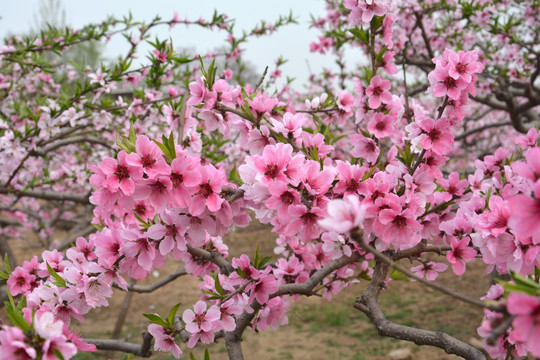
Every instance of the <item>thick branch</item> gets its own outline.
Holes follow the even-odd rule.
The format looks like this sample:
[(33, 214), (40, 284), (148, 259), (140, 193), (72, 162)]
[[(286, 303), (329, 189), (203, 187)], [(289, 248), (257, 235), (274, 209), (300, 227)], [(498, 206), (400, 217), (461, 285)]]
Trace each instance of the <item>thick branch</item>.
[(225, 344), (228, 352), (229, 360), (244, 360), (241, 344), (241, 336), (239, 336), (233, 332), (225, 332)]
[(434, 252), (440, 254), (446, 251), (452, 250), (452, 246), (442, 245), (428, 245), (426, 241), (423, 241), (414, 247), (407, 249), (403, 250), (399, 250), (392, 254), (391, 257), (394, 261), (405, 258), (409, 258), (415, 256), (417, 256), (425, 252)]
[(377, 261), (374, 272), (372, 282), (362, 295), (362, 297), (357, 299), (354, 307), (366, 314), (371, 321), (376, 327), (380, 335), (413, 342), (419, 345), (428, 345), (440, 348), (451, 354), (455, 354), (469, 360), (486, 360), (485, 356), (480, 350), (441, 331), (429, 331), (396, 324), (386, 319), (377, 301), (380, 290), (384, 285), (384, 281), (389, 268), (388, 264)]
[(309, 279), (302, 283), (298, 284), (285, 284), (280, 286), (277, 292), (271, 295), (271, 298), (278, 296), (286, 295), (299, 294), (309, 296), (313, 295), (313, 290), (317, 284), (319, 284), (323, 279), (334, 271), (342, 267), (359, 260), (360, 256), (357, 252), (348, 257), (344, 256), (333, 260), (323, 267), (312, 274)]
[(89, 204), (89, 198), (88, 194), (61, 193), (56, 192), (52, 191), (40, 190), (33, 190), (23, 191), (13, 190), (2, 188), (0, 190), (0, 194), (12, 194), (21, 197), (30, 197), (47, 200), (68, 201), (84, 204)]
[(126, 342), (121, 340), (105, 339), (85, 339), (86, 342), (96, 345), (97, 349), (101, 350), (112, 351), (120, 351), (125, 353), (129, 353), (146, 358), (151, 356), (150, 346), (153, 338), (151, 334), (146, 331), (143, 335), (143, 344), (137, 344)]
[(206, 250), (199, 248), (195, 248), (187, 244), (188, 251), (192, 256), (200, 258), (204, 260), (209, 261), (217, 265), (220, 269), (221, 273), (227, 276), (235, 270), (230, 263), (217, 251), (210, 252)]

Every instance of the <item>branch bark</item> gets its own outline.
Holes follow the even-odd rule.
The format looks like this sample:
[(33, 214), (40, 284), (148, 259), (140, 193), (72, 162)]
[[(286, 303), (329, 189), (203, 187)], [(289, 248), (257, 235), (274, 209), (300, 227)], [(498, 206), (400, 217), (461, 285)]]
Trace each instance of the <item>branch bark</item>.
[(443, 349), (448, 353), (457, 355), (469, 360), (486, 360), (485, 355), (478, 349), (441, 331), (431, 331), (400, 325), (389, 321), (384, 315), (377, 301), (384, 284), (390, 266), (377, 259), (372, 280), (369, 286), (363, 293), (361, 298), (357, 298), (354, 307), (367, 315), (370, 320), (376, 327), (380, 335), (413, 342), (419, 345), (428, 345), (437, 347)]
[(84, 204), (90, 204), (89, 199), (89, 194), (60, 193), (52, 191), (42, 190), (32, 190), (24, 191), (12, 190), (5, 188), (0, 188), (0, 194), (12, 194), (16, 196), (23, 197), (31, 197), (46, 200), (69, 201)]
[[(173, 281), (179, 277), (187, 274), (186, 270), (182, 267), (179, 267), (176, 271), (153, 283), (149, 285), (145, 285), (129, 284), (128, 287), (128, 291), (132, 292), (143, 293), (150, 293)], [(118, 286), (114, 283), (114, 287), (118, 288)]]
[(146, 332), (143, 335), (143, 340), (142, 344), (135, 344), (120, 340), (106, 339), (83, 339), (88, 343), (96, 345), (96, 348), (100, 350), (111, 351), (119, 351), (136, 355), (145, 358), (151, 357), (151, 353), (150, 349), (153, 337), (150, 333)]

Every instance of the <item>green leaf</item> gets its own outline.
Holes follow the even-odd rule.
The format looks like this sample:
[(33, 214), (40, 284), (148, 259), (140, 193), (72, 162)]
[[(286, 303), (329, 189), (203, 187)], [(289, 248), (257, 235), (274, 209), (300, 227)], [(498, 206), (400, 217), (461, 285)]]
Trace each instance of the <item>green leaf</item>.
[(144, 316), (151, 321), (151, 323), (157, 324), (163, 326), (164, 328), (168, 328), (169, 326), (169, 324), (158, 315), (152, 314), (143, 314), (143, 316)]
[(400, 271), (394, 268), (393, 269), (391, 275), (390, 273), (390, 278), (397, 281), (402, 281), (407, 280), (407, 277)]
[(366, 179), (370, 178), (373, 173), (377, 168), (376, 163), (364, 176), (362, 180), (363, 181), (368, 180)]
[(219, 279), (219, 275), (218, 273), (214, 273), (213, 276), (215, 283), (215, 287), (217, 292), (221, 295), (225, 295), (225, 292), (220, 283)]
[(511, 275), (516, 284), (519, 285), (527, 286), (533, 289), (540, 290), (540, 284), (539, 284), (535, 281), (527, 277), (521, 275), (515, 272), (511, 271)]
[(204, 360), (210, 360), (210, 356), (209, 353), (208, 348), (205, 348)]
[(253, 266), (258, 269), (259, 267), (260, 256), (259, 255), (260, 246), (258, 245), (257, 245), (255, 253), (254, 261), (253, 262)]
[(259, 266), (262, 267), (268, 263), (272, 258), (271, 256), (267, 256), (263, 258), (260, 261)]
[(21, 311), (22, 311), (22, 309), (26, 307), (27, 303), (27, 297), (22, 297), (18, 304), (17, 305), (17, 309)]
[(190, 352), (190, 360), (196, 360), (196, 359), (192, 352)]
[(5, 280), (9, 279), (9, 275), (4, 272), (0, 270), (0, 278), (3, 279), (7, 279)]
[(537, 291), (528, 287), (522, 285), (512, 284), (504, 281), (500, 279), (495, 279), (497, 282), (501, 284), (507, 293), (516, 292), (525, 293), (533, 296), (537, 295)]
[(4, 267), (8, 275), (11, 275), (12, 271), (11, 264), (10, 266), (9, 259), (7, 252), (4, 257)]
[(245, 272), (244, 273), (242, 269), (238, 267), (237, 269), (236, 267), (236, 271), (242, 278), (247, 279), (249, 278)]
[(64, 360), (65, 360), (61, 352), (59, 351), (61, 350), (55, 349), (53, 350), (56, 356), (57, 357), (59, 358), (57, 359)]
[(49, 274), (57, 281), (53, 283), (56, 284), (54, 285), (61, 287), (66, 287), (66, 281), (47, 263), (49, 262), (46, 262), (46, 264)]
[(5, 301), (6, 308), (6, 312), (9, 318), (13, 325), (18, 327), (25, 332), (29, 331), (30, 330), (30, 326), (29, 325), (26, 321), (23, 316), (22, 311), (17, 310), (10, 293), (8, 292), (10, 298), (10, 302)]
[(166, 156), (170, 156), (169, 150), (167, 146), (162, 143), (161, 143), (156, 140), (154, 140), (154, 142), (162, 151)]
[(170, 311), (168, 317), (168, 321), (171, 326), (174, 326), (174, 318), (178, 310), (181, 305), (181, 303), (177, 303)]
[(366, 31), (362, 28), (356, 28), (348, 30), (355, 36), (355, 38), (359, 40), (367, 46), (369, 45), (369, 31), (367, 34)]

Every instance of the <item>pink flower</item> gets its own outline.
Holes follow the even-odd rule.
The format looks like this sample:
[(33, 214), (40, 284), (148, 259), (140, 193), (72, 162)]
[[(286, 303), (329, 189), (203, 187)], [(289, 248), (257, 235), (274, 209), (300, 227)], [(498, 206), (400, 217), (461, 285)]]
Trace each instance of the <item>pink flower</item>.
[(394, 132), (394, 128), (395, 118), (390, 115), (385, 115), (381, 113), (375, 113), (371, 121), (369, 122), (367, 127), (370, 133), (374, 135), (378, 139), (391, 136)]
[(98, 263), (102, 263), (108, 266), (112, 266), (121, 254), (121, 249), (124, 245), (124, 240), (120, 235), (117, 229), (112, 228), (110, 229), (105, 229), (101, 232), (97, 234), (95, 242), (96, 246), (95, 252), (98, 259)]
[(226, 185), (226, 179), (224, 173), (210, 164), (200, 168), (201, 180), (197, 187), (195, 187), (195, 192), (193, 196), (190, 208), (190, 213), (194, 216), (199, 216), (207, 208), (210, 212), (215, 212), (220, 209), (224, 199), (219, 196), (222, 190), (222, 186)]
[(459, 173), (453, 172), (449, 175), (448, 180), (444, 179), (440, 179), (437, 181), (439, 185), (447, 191), (442, 198), (444, 201), (448, 201), (454, 196), (460, 197), (463, 196), (465, 191), (469, 184), (466, 179), (460, 180)]
[(187, 251), (186, 243), (184, 237), (185, 232), (188, 224), (187, 225), (188, 219), (184, 220), (177, 212), (167, 210), (161, 214), (161, 220), (163, 224), (158, 223), (149, 227), (146, 234), (150, 239), (159, 240), (159, 250), (162, 255), (165, 255), (177, 248), (181, 250)]
[(165, 63), (167, 62), (168, 54), (165, 52), (161, 52), (157, 49), (154, 49), (153, 52), (159, 62)]
[(419, 121), (420, 128), (423, 130), (423, 134), (421, 134), (419, 144), (426, 150), (430, 150), (439, 155), (444, 155), (448, 153), (453, 149), (454, 137), (450, 130), (448, 120), (449, 119), (443, 118), (436, 120), (426, 117)]
[(364, 159), (371, 164), (375, 164), (379, 156), (380, 152), (379, 148), (373, 139), (368, 138), (361, 134), (354, 134), (350, 136), (351, 143), (354, 147), (351, 152), (351, 155), (358, 158)]
[(510, 335), (511, 339), (525, 343), (527, 350), (536, 357), (540, 357), (540, 327), (540, 302), (538, 298), (530, 295), (519, 293), (511, 293), (508, 298), (507, 303), (507, 309), (510, 314), (516, 316), (512, 322), (513, 330)]
[[(136, 261), (128, 268), (130, 276), (136, 279), (141, 279), (145, 277), (148, 272), (152, 271), (153, 264), (156, 254), (155, 243), (148, 240), (148, 238), (136, 230), (124, 230), (122, 234), (126, 240), (124, 247), (122, 248), (122, 252), (128, 259), (132, 258)], [(124, 261), (121, 265), (127, 265)]]
[(469, 261), (475, 258), (477, 254), (476, 250), (468, 246), (470, 242), (470, 237), (465, 237), (459, 241), (456, 237), (452, 237), (451, 242), (452, 250), (447, 253), (447, 258), (448, 262), (452, 265), (453, 270), (456, 275), (461, 276), (465, 271), (465, 261)]
[(365, 168), (358, 165), (352, 165), (343, 161), (337, 160), (336, 163), (337, 174), (337, 178), (339, 181), (333, 188), (333, 193), (338, 194), (355, 194), (359, 192), (364, 186), (363, 181), (363, 177), (365, 173)]
[(376, 109), (383, 103), (388, 104), (392, 102), (392, 94), (388, 91), (391, 87), (391, 84), (389, 80), (383, 80), (380, 75), (375, 75), (371, 80), (369, 87), (365, 90), (365, 94), (369, 97), (368, 104), (371, 109)]
[(170, 191), (172, 186), (173, 185), (169, 177), (159, 175), (152, 179), (141, 180), (141, 186), (137, 187), (133, 195), (133, 199), (138, 200), (148, 200), (156, 212), (161, 212), (168, 206), (171, 199)]
[(249, 284), (246, 288), (246, 292), (251, 290), (250, 294), (249, 303), (252, 303), (255, 298), (261, 305), (266, 303), (269, 299), (270, 295), (277, 291), (279, 289), (279, 285), (274, 275), (269, 273), (272, 271), (271, 267), (267, 267), (256, 282)]
[(27, 295), (32, 289), (32, 284), (37, 278), (21, 267), (17, 267), (12, 273), (9, 278), (7, 282), (8, 288), (10, 292), (13, 296), (20, 294)]
[(193, 82), (189, 84), (190, 93), (190, 97), (186, 103), (188, 105), (197, 105), (203, 103), (207, 94), (206, 86), (204, 77), (199, 77), (196, 82)]
[(294, 205), (289, 208), (289, 214), (292, 220), (287, 226), (285, 230), (286, 235), (300, 234), (300, 239), (307, 242), (319, 236), (321, 230), (316, 222), (323, 217), (323, 211), (318, 207), (314, 206), (309, 210), (305, 205), (302, 204), (298, 205)]
[(248, 104), (250, 105), (252, 110), (254, 110), (257, 117), (263, 115), (264, 113), (271, 112), (273, 108), (277, 105), (278, 101), (276, 98), (271, 97), (265, 93), (258, 93), (253, 100), (247, 99)]
[(297, 191), (293, 189), (288, 187), (287, 183), (280, 181), (273, 181), (268, 186), (268, 191), (271, 196), (266, 200), (265, 204), (269, 209), (276, 210), (278, 218), (279, 219), (284, 222), (288, 221), (289, 217), (289, 213), (288, 210), (291, 205), (296, 205), (300, 204), (300, 195)]
[(214, 341), (214, 331), (218, 331), (222, 327), (220, 321), (221, 313), (217, 306), (211, 306), (207, 311), (207, 304), (203, 301), (199, 300), (194, 306), (194, 310), (186, 309), (183, 314), (182, 318), (185, 324), (185, 330), (192, 334), (189, 340), (188, 345), (189, 348), (193, 348), (200, 338), (203, 343), (209, 344)]
[(352, 25), (365, 24), (369, 24), (372, 19), (374, 15), (381, 16), (385, 15), (388, 10), (389, 6), (388, 1), (384, 0), (344, 0), (344, 8), (351, 10), (351, 12), (348, 17), (348, 19)]
[(398, 73), (398, 70), (394, 63), (394, 59), (395, 53), (394, 51), (387, 51), (384, 55), (380, 64), (380, 65), (386, 73), (390, 75), (394, 75)]
[(63, 322), (59, 320), (55, 320), (54, 316), (52, 312), (45, 312), (38, 315), (37, 313), (34, 319), (34, 327), (36, 332), (41, 338), (46, 339), (51, 339), (56, 337), (62, 334), (63, 326), (64, 326)]
[(262, 156), (252, 156), (254, 166), (260, 173), (264, 175), (268, 182), (271, 180), (277, 180), (288, 183), (289, 182), (285, 170), (291, 161), (292, 146), (288, 144), (279, 143), (272, 146), (267, 146), (264, 148)]
[(234, 299), (230, 299), (220, 305), (221, 319), (223, 330), (228, 331), (233, 331), (236, 327), (236, 323), (235, 318), (231, 315), (237, 315), (241, 314), (243, 310), (241, 306), (235, 305)]
[(519, 194), (508, 199), (508, 203), (510, 207), (511, 212), (509, 220), (509, 226), (518, 234), (523, 237), (533, 236), (534, 243), (540, 243), (540, 148), (533, 148), (524, 153), (527, 163), (519, 162), (512, 163), (512, 169), (519, 175), (527, 179), (532, 189), (533, 198), (524, 194)]
[(466, 90), (468, 83), (461, 77), (454, 79), (449, 73), (449, 66), (443, 65), (439, 62), (436, 62), (436, 66), (434, 70), (428, 74), (428, 79), (431, 83), (431, 87), (434, 96), (439, 97), (443, 97), (448, 96), (449, 99), (455, 100), (459, 100), (462, 91)]
[(184, 208), (188, 208), (191, 201), (191, 195), (195, 193), (197, 186), (202, 182), (201, 174), (197, 171), (200, 165), (199, 162), (190, 157), (181, 156), (177, 156), (177, 158), (172, 161), (170, 179), (172, 183), (172, 188), (171, 193), (177, 206)]
[(417, 275), (421, 277), (425, 277), (428, 281), (434, 281), (438, 277), (439, 273), (445, 271), (448, 267), (448, 265), (440, 263), (428, 262), (418, 266), (412, 267), (411, 270), (413, 272)]
[(346, 112), (351, 112), (352, 110), (352, 106), (354, 105), (354, 101), (353, 97), (350, 93), (346, 91), (343, 91), (339, 93), (337, 104), (338, 108)]
[(378, 221), (374, 223), (374, 230), (386, 244), (394, 243), (400, 249), (408, 248), (414, 246), (420, 242), (421, 236), (419, 233), (423, 227), (415, 218), (414, 212), (409, 208), (403, 210), (390, 208), (380, 211)]
[(491, 196), (489, 203), (489, 207), (490, 211), (485, 211), (478, 217), (477, 226), (486, 234), (490, 234), (495, 237), (496, 237), (502, 234), (507, 230), (508, 220), (511, 214), (510, 208), (507, 202), (497, 196)]
[(465, 51), (461, 50), (456, 53), (449, 49), (445, 49), (444, 53), (444, 57), (448, 59), (449, 68), (448, 73), (452, 78), (456, 80), (461, 77), (465, 82), (470, 83), (473, 79), (473, 74), (479, 73), (483, 71), (484, 67), (482, 63), (478, 61), (478, 53), (476, 50), (470, 51)]
[(165, 352), (170, 352), (174, 357), (179, 359), (182, 352), (179, 346), (177, 345), (173, 336), (171, 336), (170, 331), (157, 324), (150, 324), (148, 327), (148, 332), (155, 338), (154, 350), (157, 350)]
[(153, 178), (161, 174), (168, 174), (169, 170), (168, 166), (163, 157), (163, 154), (159, 147), (146, 136), (144, 135), (138, 135), (136, 143), (136, 153), (127, 154), (126, 159), (126, 163), (134, 167), (142, 168), (149, 178)]
[[(540, 197), (532, 198), (521, 194), (510, 198), (508, 202), (511, 212), (510, 211), (509, 223), (510, 227), (518, 234), (524, 237), (534, 236), (535, 238), (540, 240)], [(540, 183), (535, 187), (539, 189), (538, 193), (540, 194)]]
[(343, 200), (341, 199), (335, 199), (330, 201), (327, 206), (328, 216), (323, 219), (318, 221), (319, 226), (328, 231), (334, 231), (338, 233), (345, 233), (362, 224), (365, 218), (365, 207), (360, 202), (357, 196), (353, 195), (346, 195)]
[(279, 121), (273, 118), (270, 118), (270, 121), (274, 127), (275, 131), (283, 134), (287, 138), (299, 138), (303, 130), (302, 127), (307, 120), (306, 116), (300, 113), (298, 114), (293, 114), (287, 111)]
[(22, 330), (17, 327), (9, 327), (4, 325), (0, 327), (0, 358), (5, 359), (23, 360), (36, 359), (37, 354), (36, 351), (29, 342)]

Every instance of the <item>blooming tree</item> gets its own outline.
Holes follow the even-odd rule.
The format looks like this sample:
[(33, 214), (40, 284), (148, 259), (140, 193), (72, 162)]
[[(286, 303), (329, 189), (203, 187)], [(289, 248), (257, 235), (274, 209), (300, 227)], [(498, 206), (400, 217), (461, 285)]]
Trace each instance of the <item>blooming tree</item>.
[[(448, 334), (399, 325), (387, 320), (378, 302), (379, 294), (389, 285), (391, 270), (486, 311), (478, 332), (484, 339), (484, 348), (494, 359), (540, 354), (540, 220), (540, 150), (537, 130), (540, 90), (539, 6), (535, 1), (468, 2), (347, 0), (327, 2), (328, 16), (312, 21), (323, 33), (310, 47), (311, 51), (335, 54), (340, 71), (314, 75), (306, 94), (276, 85), (283, 59), (256, 84), (238, 83), (238, 75), (202, 59), (222, 55), (229, 61), (241, 61), (242, 46), (249, 37), (269, 34), (294, 20), (290, 15), (237, 36), (228, 17), (216, 13), (211, 20), (157, 19), (148, 24), (112, 18), (77, 31), (51, 29), (34, 38), (12, 38), (2, 47), (0, 156), (1, 236), (24, 237), (27, 233), (19, 227), (37, 231), (50, 249), (12, 269), (7, 255), (2, 275), (8, 287), (6, 309), (12, 323), (0, 327), (0, 354), (7, 358), (69, 359), (79, 351), (116, 350), (149, 357), (151, 348), (179, 357), (186, 348), (224, 338), (230, 359), (243, 359), (241, 337), (248, 326), (259, 331), (286, 325), (290, 304), (317, 293), (329, 299), (358, 282), (359, 272), (370, 280), (351, 308), (363, 312), (382, 335), (438, 347), (468, 359), (485, 359), (483, 352)], [(201, 278), (199, 300), (194, 304), (172, 304), (168, 316), (145, 314), (149, 325), (141, 344), (81, 337), (70, 330), (72, 318), (80, 321), (96, 307), (107, 306), (113, 286), (130, 292), (140, 289), (125, 279), (142, 280), (169, 258), (182, 264), (182, 268), (151, 287), (151, 291), (185, 274)], [(228, 33), (229, 51), (196, 58), (179, 56), (170, 40), (148, 40), (154, 26), (198, 25)], [(95, 70), (52, 62), (46, 54), (59, 53), (82, 41), (107, 38), (121, 33), (132, 48), (116, 65)], [(277, 234), (274, 259), (258, 253), (231, 257), (224, 236), (235, 227), (248, 226), (253, 215)], [(510, 274), (511, 281), (498, 281), (481, 300), (456, 292), (435, 282), (440, 271), (463, 275), (471, 261), (483, 262), (488, 273)], [(367, 63), (350, 71), (344, 55), (348, 47), (357, 47), (366, 54)], [(142, 40), (154, 46), (147, 62), (136, 69), (131, 62)], [(63, 243), (46, 242), (58, 225), (70, 230)]]

